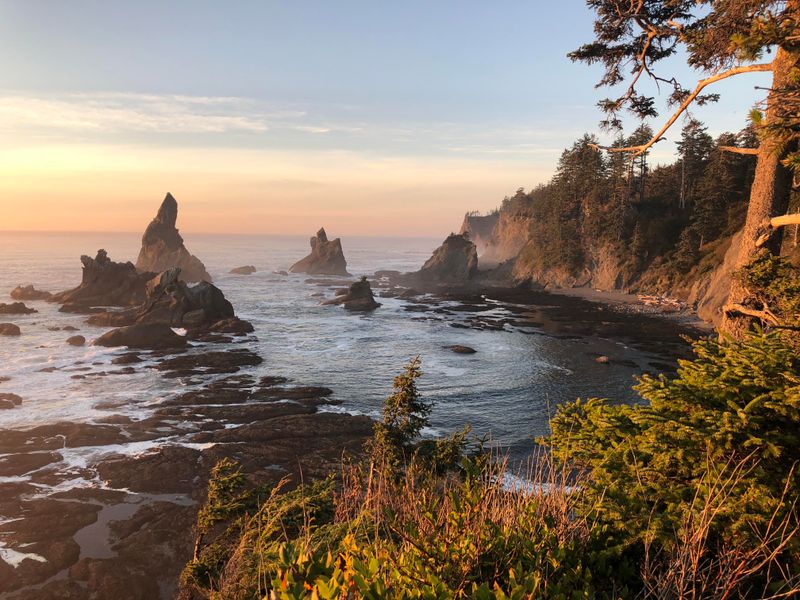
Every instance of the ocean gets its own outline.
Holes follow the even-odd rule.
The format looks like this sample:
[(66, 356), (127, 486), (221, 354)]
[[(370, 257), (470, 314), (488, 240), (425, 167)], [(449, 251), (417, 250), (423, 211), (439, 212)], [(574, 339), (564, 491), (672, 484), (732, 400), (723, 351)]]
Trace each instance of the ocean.
[[(391, 393), (393, 379), (413, 356), (420, 355), (424, 374), (419, 383), (423, 398), (434, 404), (426, 436), (447, 434), (469, 423), (477, 435), (485, 435), (517, 457), (532, 450), (535, 438), (548, 433), (548, 419), (558, 404), (578, 397), (603, 396), (626, 402), (637, 399), (630, 386), (648, 363), (665, 358), (630, 346), (626, 339), (548, 335), (512, 326), (494, 330), (465, 327), (469, 314), (458, 309), (458, 301), (443, 301), (436, 312), (410, 311), (408, 300), (378, 297), (383, 306), (368, 314), (351, 313), (338, 306), (320, 306), (320, 293), (331, 296), (331, 288), (308, 283), (306, 274), (276, 275), (308, 252), (308, 238), (295, 236), (190, 235), (185, 242), (191, 252), (200, 257), (241, 318), (253, 322), (257, 342), (251, 346), (265, 361), (247, 371), (256, 375), (283, 375), (303, 384), (331, 387), (340, 405), (324, 409), (378, 417), (384, 397)], [(85, 324), (83, 316), (58, 312), (58, 305), (43, 302), (26, 302), (39, 313), (1, 318), (21, 326), (20, 338), (0, 337), (0, 376), (10, 377), (0, 390), (19, 394), (25, 401), (16, 409), (0, 411), (0, 429), (22, 429), (60, 421), (89, 422), (120, 413), (140, 420), (162, 400), (186, 390), (186, 381), (161, 377), (144, 367), (129, 375), (81, 379), (79, 374), (108, 366), (112, 358), (125, 350), (92, 346), (72, 347), (64, 342), (72, 333), (57, 329), (71, 324), (90, 341), (105, 330)], [(114, 261), (136, 260), (140, 242), (139, 234), (107, 233), (0, 233), (0, 295), (5, 296), (19, 283), (55, 292), (76, 286), (82, 277), (79, 256), (105, 248)], [(371, 274), (378, 269), (417, 270), (441, 241), (436, 239), (348, 237), (342, 241), (351, 274)], [(510, 314), (510, 305), (487, 298), (480, 317), (493, 318)], [(231, 268), (252, 264), (259, 270), (249, 277), (229, 274)], [(456, 343), (477, 349), (474, 355), (455, 354), (448, 348)], [(623, 359), (609, 365), (595, 362), (597, 353)]]

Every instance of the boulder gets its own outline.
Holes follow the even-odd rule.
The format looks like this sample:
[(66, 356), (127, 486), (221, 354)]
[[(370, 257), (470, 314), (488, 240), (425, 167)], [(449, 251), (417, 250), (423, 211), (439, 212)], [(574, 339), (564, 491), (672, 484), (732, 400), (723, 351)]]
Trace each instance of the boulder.
[(27, 286), (18, 285), (10, 294), (11, 298), (15, 300), (24, 301), (48, 300), (52, 295), (50, 292), (38, 290), (37, 291), (33, 285), (25, 285)]
[(21, 335), (21, 330), (17, 325), (10, 323), (0, 323), (0, 336), (17, 336)]
[(70, 336), (66, 341), (66, 343), (72, 346), (83, 346), (86, 342), (86, 338), (81, 335)]
[(254, 273), (258, 270), (252, 265), (246, 265), (248, 266), (243, 266), (235, 268), (230, 271), (231, 274), (244, 275), (249, 275)]
[(16, 394), (10, 393), (0, 393), (0, 409), (12, 409), (18, 406), (22, 403), (22, 398)]
[(92, 307), (107, 306), (133, 306), (143, 303), (146, 297), (146, 287), (148, 280), (153, 277), (153, 273), (139, 273), (131, 262), (121, 263), (112, 261), (105, 250), (100, 249), (94, 259), (85, 255), (80, 257), (83, 267), (81, 283), (77, 288), (51, 295), (50, 301), (61, 303), (63, 312), (91, 312)]
[(293, 265), (288, 271), (295, 273), (334, 275), (350, 275), (347, 271), (347, 264), (343, 254), (340, 237), (329, 242), (325, 231), (322, 227), (316, 235), (310, 238), (311, 253)]
[(343, 294), (339, 294), (333, 299), (323, 302), (324, 305), (343, 305), (347, 310), (362, 311), (366, 311), (373, 310), (381, 305), (375, 301), (375, 300), (370, 284), (365, 276), (358, 281), (350, 285), (349, 289)]
[(455, 345), (448, 347), (452, 352), (460, 354), (475, 354), (477, 351), (473, 348), (468, 346), (460, 345)]
[(176, 226), (178, 210), (177, 202), (171, 194), (167, 193), (155, 217), (147, 227), (142, 238), (142, 246), (135, 267), (141, 272), (162, 272), (174, 267), (179, 267), (181, 279), (188, 282), (211, 281), (211, 277), (202, 262), (187, 250)]
[(415, 275), (420, 280), (432, 283), (465, 283), (474, 277), (478, 269), (478, 258), (475, 245), (466, 235), (458, 234), (451, 234), (444, 241), (441, 246), (434, 251), (431, 257)]
[(187, 343), (185, 338), (177, 334), (167, 325), (158, 323), (154, 324), (146, 323), (122, 327), (108, 331), (94, 341), (94, 345), (109, 347), (125, 346), (130, 348), (153, 349), (165, 349), (184, 348)]
[(34, 313), (39, 312), (34, 309), (27, 307), (24, 303), (20, 302), (16, 302), (8, 304), (4, 303), (0, 303), (0, 314), (5, 314), (22, 315)]

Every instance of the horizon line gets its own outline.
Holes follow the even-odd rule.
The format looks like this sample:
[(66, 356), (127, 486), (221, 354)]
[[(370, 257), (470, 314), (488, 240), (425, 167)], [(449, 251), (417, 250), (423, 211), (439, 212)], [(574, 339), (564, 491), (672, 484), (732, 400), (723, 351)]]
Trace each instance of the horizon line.
[[(0, 230), (0, 235), (5, 234), (103, 234), (143, 236), (139, 231), (99, 230), (29, 230), (25, 229), (13, 230)], [(259, 233), (193, 231), (190, 235), (258, 237), (268, 236), (275, 237), (312, 237), (316, 233), (271, 233), (267, 232)], [(434, 235), (395, 235), (353, 234), (341, 234), (334, 236), (341, 238), (367, 238), (376, 239), (380, 238), (427, 239), (439, 239)]]

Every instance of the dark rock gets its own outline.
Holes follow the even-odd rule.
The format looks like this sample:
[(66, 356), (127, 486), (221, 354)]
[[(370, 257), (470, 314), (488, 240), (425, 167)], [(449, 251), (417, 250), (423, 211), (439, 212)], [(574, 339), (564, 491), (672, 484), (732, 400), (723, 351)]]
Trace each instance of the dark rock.
[(17, 325), (10, 323), (0, 323), (0, 335), (5, 336), (17, 336), (21, 335), (21, 330)]
[(16, 302), (8, 304), (4, 303), (0, 303), (0, 314), (8, 314), (21, 315), (30, 314), (38, 312), (37, 310), (27, 307), (24, 303), (20, 302)]
[(77, 336), (72, 336), (67, 339), (66, 343), (73, 346), (83, 346), (86, 342), (86, 338), (81, 335), (75, 335)]
[(205, 328), (221, 320), (235, 317), (234, 309), (219, 288), (205, 280), (191, 287), (180, 279), (181, 269), (176, 266), (151, 278), (147, 285), (146, 298), (142, 304), (134, 308), (122, 311), (108, 311), (92, 315), (87, 321), (91, 324), (102, 326), (123, 326), (135, 324), (162, 324), (174, 327)]
[(138, 363), (142, 362), (142, 359), (135, 353), (127, 353), (112, 359), (111, 363), (117, 365), (126, 365)]
[(118, 328), (107, 332), (94, 341), (95, 345), (112, 347), (117, 346), (126, 346), (132, 348), (160, 349), (173, 348), (184, 348), (187, 343), (185, 338), (176, 334), (168, 325), (160, 324), (152, 324), (144, 323)]
[(203, 352), (178, 356), (164, 360), (156, 367), (161, 371), (175, 371), (205, 369), (213, 369), (217, 372), (232, 371), (242, 366), (253, 366), (263, 363), (263, 358), (248, 350), (243, 351), (211, 352)]
[(250, 265), (246, 266), (243, 266), (235, 268), (230, 271), (231, 274), (244, 275), (249, 275), (255, 273), (257, 270), (255, 266)]
[(445, 239), (441, 246), (435, 250), (431, 257), (415, 275), (420, 280), (433, 283), (464, 283), (472, 279), (477, 272), (478, 266), (478, 258), (475, 245), (464, 235), (452, 234)]
[(394, 270), (379, 270), (374, 273), (374, 277), (377, 279), (392, 279), (401, 275), (400, 271)]
[(213, 281), (201, 261), (187, 250), (176, 226), (178, 210), (177, 202), (171, 194), (167, 193), (155, 217), (148, 226), (142, 238), (142, 246), (135, 266), (139, 271), (160, 272), (176, 267), (180, 267), (180, 278), (186, 282)]
[(365, 276), (358, 281), (350, 285), (349, 289), (344, 294), (340, 295), (333, 299), (323, 302), (324, 305), (343, 305), (347, 310), (362, 311), (366, 311), (373, 310), (381, 305), (375, 301), (369, 282)]
[(19, 395), (11, 393), (0, 393), (0, 409), (9, 409), (14, 408), (22, 404), (22, 399)]
[(311, 253), (293, 265), (288, 271), (295, 273), (300, 273), (334, 275), (348, 275), (346, 261), (343, 254), (340, 237), (329, 242), (325, 231), (323, 227), (310, 239)]
[(475, 349), (468, 346), (460, 345), (454, 345), (449, 347), (450, 350), (456, 353), (463, 354), (473, 354), (477, 352)]
[(48, 300), (52, 295), (50, 292), (38, 290), (37, 291), (33, 285), (25, 285), (27, 286), (18, 285), (10, 294), (11, 298), (15, 300), (24, 301)]
[(107, 306), (135, 306), (145, 301), (147, 282), (153, 277), (154, 273), (139, 273), (131, 262), (119, 263), (110, 260), (105, 250), (100, 249), (94, 259), (85, 255), (81, 257), (83, 268), (81, 284), (76, 288), (52, 295), (49, 300), (63, 304), (61, 311), (66, 312), (92, 312), (92, 307)]
[(232, 318), (223, 319), (212, 324), (208, 329), (208, 331), (219, 333), (224, 333), (236, 335), (243, 335), (254, 332), (254, 327), (250, 322), (240, 319), (237, 317), (230, 317)]

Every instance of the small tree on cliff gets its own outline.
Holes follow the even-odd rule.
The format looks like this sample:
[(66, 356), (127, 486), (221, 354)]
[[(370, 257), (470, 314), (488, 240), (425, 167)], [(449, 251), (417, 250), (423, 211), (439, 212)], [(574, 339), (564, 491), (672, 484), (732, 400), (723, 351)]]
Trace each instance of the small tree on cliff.
[[(629, 152), (637, 156), (646, 153), (692, 105), (715, 101), (719, 95), (704, 93), (707, 87), (719, 81), (751, 72), (770, 72), (773, 78), (768, 95), (763, 119), (757, 119), (760, 142), (757, 148), (733, 150), (740, 153), (756, 154), (758, 158), (738, 260), (739, 268), (751, 262), (761, 247), (777, 254), (781, 243), (780, 226), (800, 222), (800, 214), (786, 215), (792, 182), (791, 170), (800, 168), (798, 113), (800, 108), (800, 0), (587, 0), (587, 5), (598, 13), (595, 25), (596, 39), (570, 54), (571, 60), (602, 64), (606, 71), (598, 86), (627, 85), (621, 95), (601, 101), (600, 106), (607, 114), (604, 127), (621, 128), (621, 112), (626, 109), (641, 119), (656, 117), (655, 98), (641, 91), (641, 84), (648, 79), (671, 90), (670, 102), (678, 107), (657, 133), (644, 143), (622, 148), (606, 148), (613, 152)], [(721, 330), (737, 337), (749, 326), (746, 288), (734, 281)], [(685, 50), (689, 64), (707, 76), (689, 90), (673, 75), (658, 72), (658, 63), (675, 55), (681, 49)], [(767, 63), (762, 58), (774, 49), (774, 58)]]

